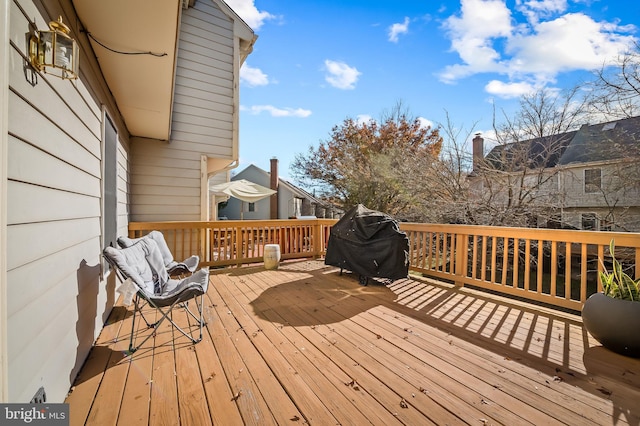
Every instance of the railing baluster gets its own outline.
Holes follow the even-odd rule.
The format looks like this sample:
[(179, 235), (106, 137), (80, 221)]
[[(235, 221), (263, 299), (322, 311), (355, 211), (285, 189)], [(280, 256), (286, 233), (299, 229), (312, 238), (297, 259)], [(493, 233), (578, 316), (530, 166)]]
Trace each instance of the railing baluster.
[(543, 277), (544, 265), (545, 265), (544, 258), (544, 249), (543, 244), (544, 244), (543, 240), (539, 239), (538, 242), (538, 267), (537, 274), (536, 293), (540, 296), (542, 293)]
[(525, 244), (524, 267), (524, 284), (523, 288), (527, 293), (530, 289), (530, 283), (531, 251), (531, 239), (525, 239)]
[(512, 280), (512, 288), (519, 288), (519, 257), (520, 247), (519, 238), (513, 238), (513, 260), (512, 264), (513, 269)]
[(557, 282), (558, 265), (557, 242), (552, 240), (551, 245), (551, 256), (550, 260), (551, 264), (551, 273), (550, 296), (557, 296), (556, 290)]
[(571, 288), (572, 290), (571, 281), (572, 281), (571, 276), (571, 267), (572, 261), (571, 257), (572, 253), (572, 247), (570, 242), (565, 243), (565, 255), (566, 259), (565, 268), (565, 287), (564, 292), (565, 300), (571, 300)]
[(496, 278), (497, 248), (497, 237), (493, 235), (492, 239), (491, 254), (491, 282), (495, 282)]
[(486, 281), (487, 255), (487, 236), (483, 234), (482, 239), (482, 252), (481, 257), (482, 255), (481, 272), (481, 281)]

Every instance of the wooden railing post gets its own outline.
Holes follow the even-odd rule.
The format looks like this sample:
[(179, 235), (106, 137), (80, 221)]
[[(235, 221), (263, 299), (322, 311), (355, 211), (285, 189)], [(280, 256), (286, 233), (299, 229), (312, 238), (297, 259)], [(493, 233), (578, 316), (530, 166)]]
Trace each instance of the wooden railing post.
[(464, 286), (464, 282), (462, 278), (466, 277), (468, 266), (468, 235), (459, 233), (456, 234), (455, 251), (455, 276), (456, 278), (454, 282), (456, 286), (460, 287)]

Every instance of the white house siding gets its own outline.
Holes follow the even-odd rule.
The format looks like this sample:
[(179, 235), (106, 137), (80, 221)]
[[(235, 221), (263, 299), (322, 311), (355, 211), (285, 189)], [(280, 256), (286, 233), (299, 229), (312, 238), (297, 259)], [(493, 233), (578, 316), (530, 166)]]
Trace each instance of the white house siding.
[(235, 120), (234, 85), (234, 44), (233, 21), (210, 0), (199, 0), (190, 9), (183, 10), (179, 40), (172, 122), (171, 142), (165, 142), (132, 137), (132, 221), (193, 220), (202, 220), (202, 205), (208, 201), (202, 199), (202, 185), (207, 183), (202, 177), (201, 156), (228, 159), (230, 164), (237, 156), (237, 145), (234, 134)]
[[(640, 196), (637, 189), (633, 186), (629, 187), (619, 180), (617, 173), (619, 173), (619, 165), (615, 164), (593, 163), (564, 169), (561, 182), (563, 186), (562, 190), (566, 195), (566, 207), (598, 207), (607, 208), (607, 203), (619, 207), (628, 207), (640, 205)], [(590, 169), (601, 169), (602, 188), (602, 192), (586, 193), (585, 188), (584, 175), (585, 171)], [(633, 174), (637, 177), (637, 171)]]
[(279, 185), (278, 204), (278, 212), (279, 218), (286, 219), (290, 218), (295, 216), (295, 208), (294, 204), (296, 196), (291, 190), (283, 185)]
[[(560, 190), (563, 195), (562, 212), (562, 222), (580, 229), (582, 225), (582, 215), (588, 213), (596, 214), (598, 221), (598, 229), (607, 226), (607, 221), (615, 221), (614, 231), (640, 231), (640, 218), (639, 214), (640, 196), (636, 187), (632, 185), (625, 185), (618, 176), (620, 165), (616, 164), (593, 163), (591, 164), (581, 164), (574, 167), (566, 167), (562, 170), (560, 180)], [(584, 170), (601, 168), (602, 176), (602, 192), (585, 193)]]
[(177, 143), (138, 138), (132, 138), (131, 143), (131, 221), (200, 220), (200, 189), (201, 183), (200, 152), (179, 149)]
[[(9, 402), (29, 402), (39, 388), (44, 387), (48, 402), (62, 402), (98, 334), (114, 302), (113, 276), (106, 282), (101, 275), (102, 223), (102, 103), (113, 112), (114, 104), (88, 50), (86, 38), (81, 49), (81, 78), (74, 82), (64, 81), (55, 77), (39, 75), (35, 87), (26, 82), (23, 66), (26, 48), (25, 35), (29, 28), (29, 20), (35, 19), (38, 28), (46, 29), (49, 21), (62, 14), (65, 22), (77, 22), (68, 1), (37, 3), (26, 0), (10, 1), (10, 24), (7, 192), (7, 246), (6, 258), (7, 276), (7, 356), (8, 394)], [(127, 135), (118, 115), (113, 119), (121, 139), (118, 157), (119, 175), (118, 230), (127, 230), (127, 188), (128, 152)]]

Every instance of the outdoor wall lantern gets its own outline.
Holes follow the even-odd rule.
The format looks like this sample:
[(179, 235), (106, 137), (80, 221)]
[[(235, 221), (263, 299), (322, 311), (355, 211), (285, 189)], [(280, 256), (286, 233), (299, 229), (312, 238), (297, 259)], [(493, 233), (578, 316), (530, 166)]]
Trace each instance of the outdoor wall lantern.
[(50, 31), (37, 31), (30, 37), (29, 44), (29, 53), (31, 65), (36, 69), (42, 72), (53, 75), (63, 79), (77, 79), (79, 61), (78, 46), (75, 40), (69, 36), (70, 32), (70, 28), (64, 24), (61, 15), (57, 21), (51, 21), (49, 24)]

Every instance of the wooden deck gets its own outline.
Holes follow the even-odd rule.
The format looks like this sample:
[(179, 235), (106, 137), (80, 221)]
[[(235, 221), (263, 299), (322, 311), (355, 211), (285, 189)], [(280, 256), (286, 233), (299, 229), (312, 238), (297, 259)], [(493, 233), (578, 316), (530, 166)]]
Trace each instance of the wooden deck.
[(507, 425), (548, 424), (587, 425), (640, 424), (640, 360), (617, 355), (603, 348), (587, 334), (577, 316), (422, 279), (399, 280), (387, 286), (375, 282), (363, 288), (351, 274), (339, 275), (339, 271), (318, 261), (284, 261), (278, 270), (267, 271), (261, 266), (213, 271), (205, 305), (208, 324), (203, 342), (192, 346), (182, 337), (172, 342), (171, 327), (164, 327), (133, 356), (125, 357), (131, 325), (131, 313), (121, 306), (115, 309), (68, 397), (72, 425), (208, 425), (267, 425), (274, 424), (351, 425), (503, 424)]

